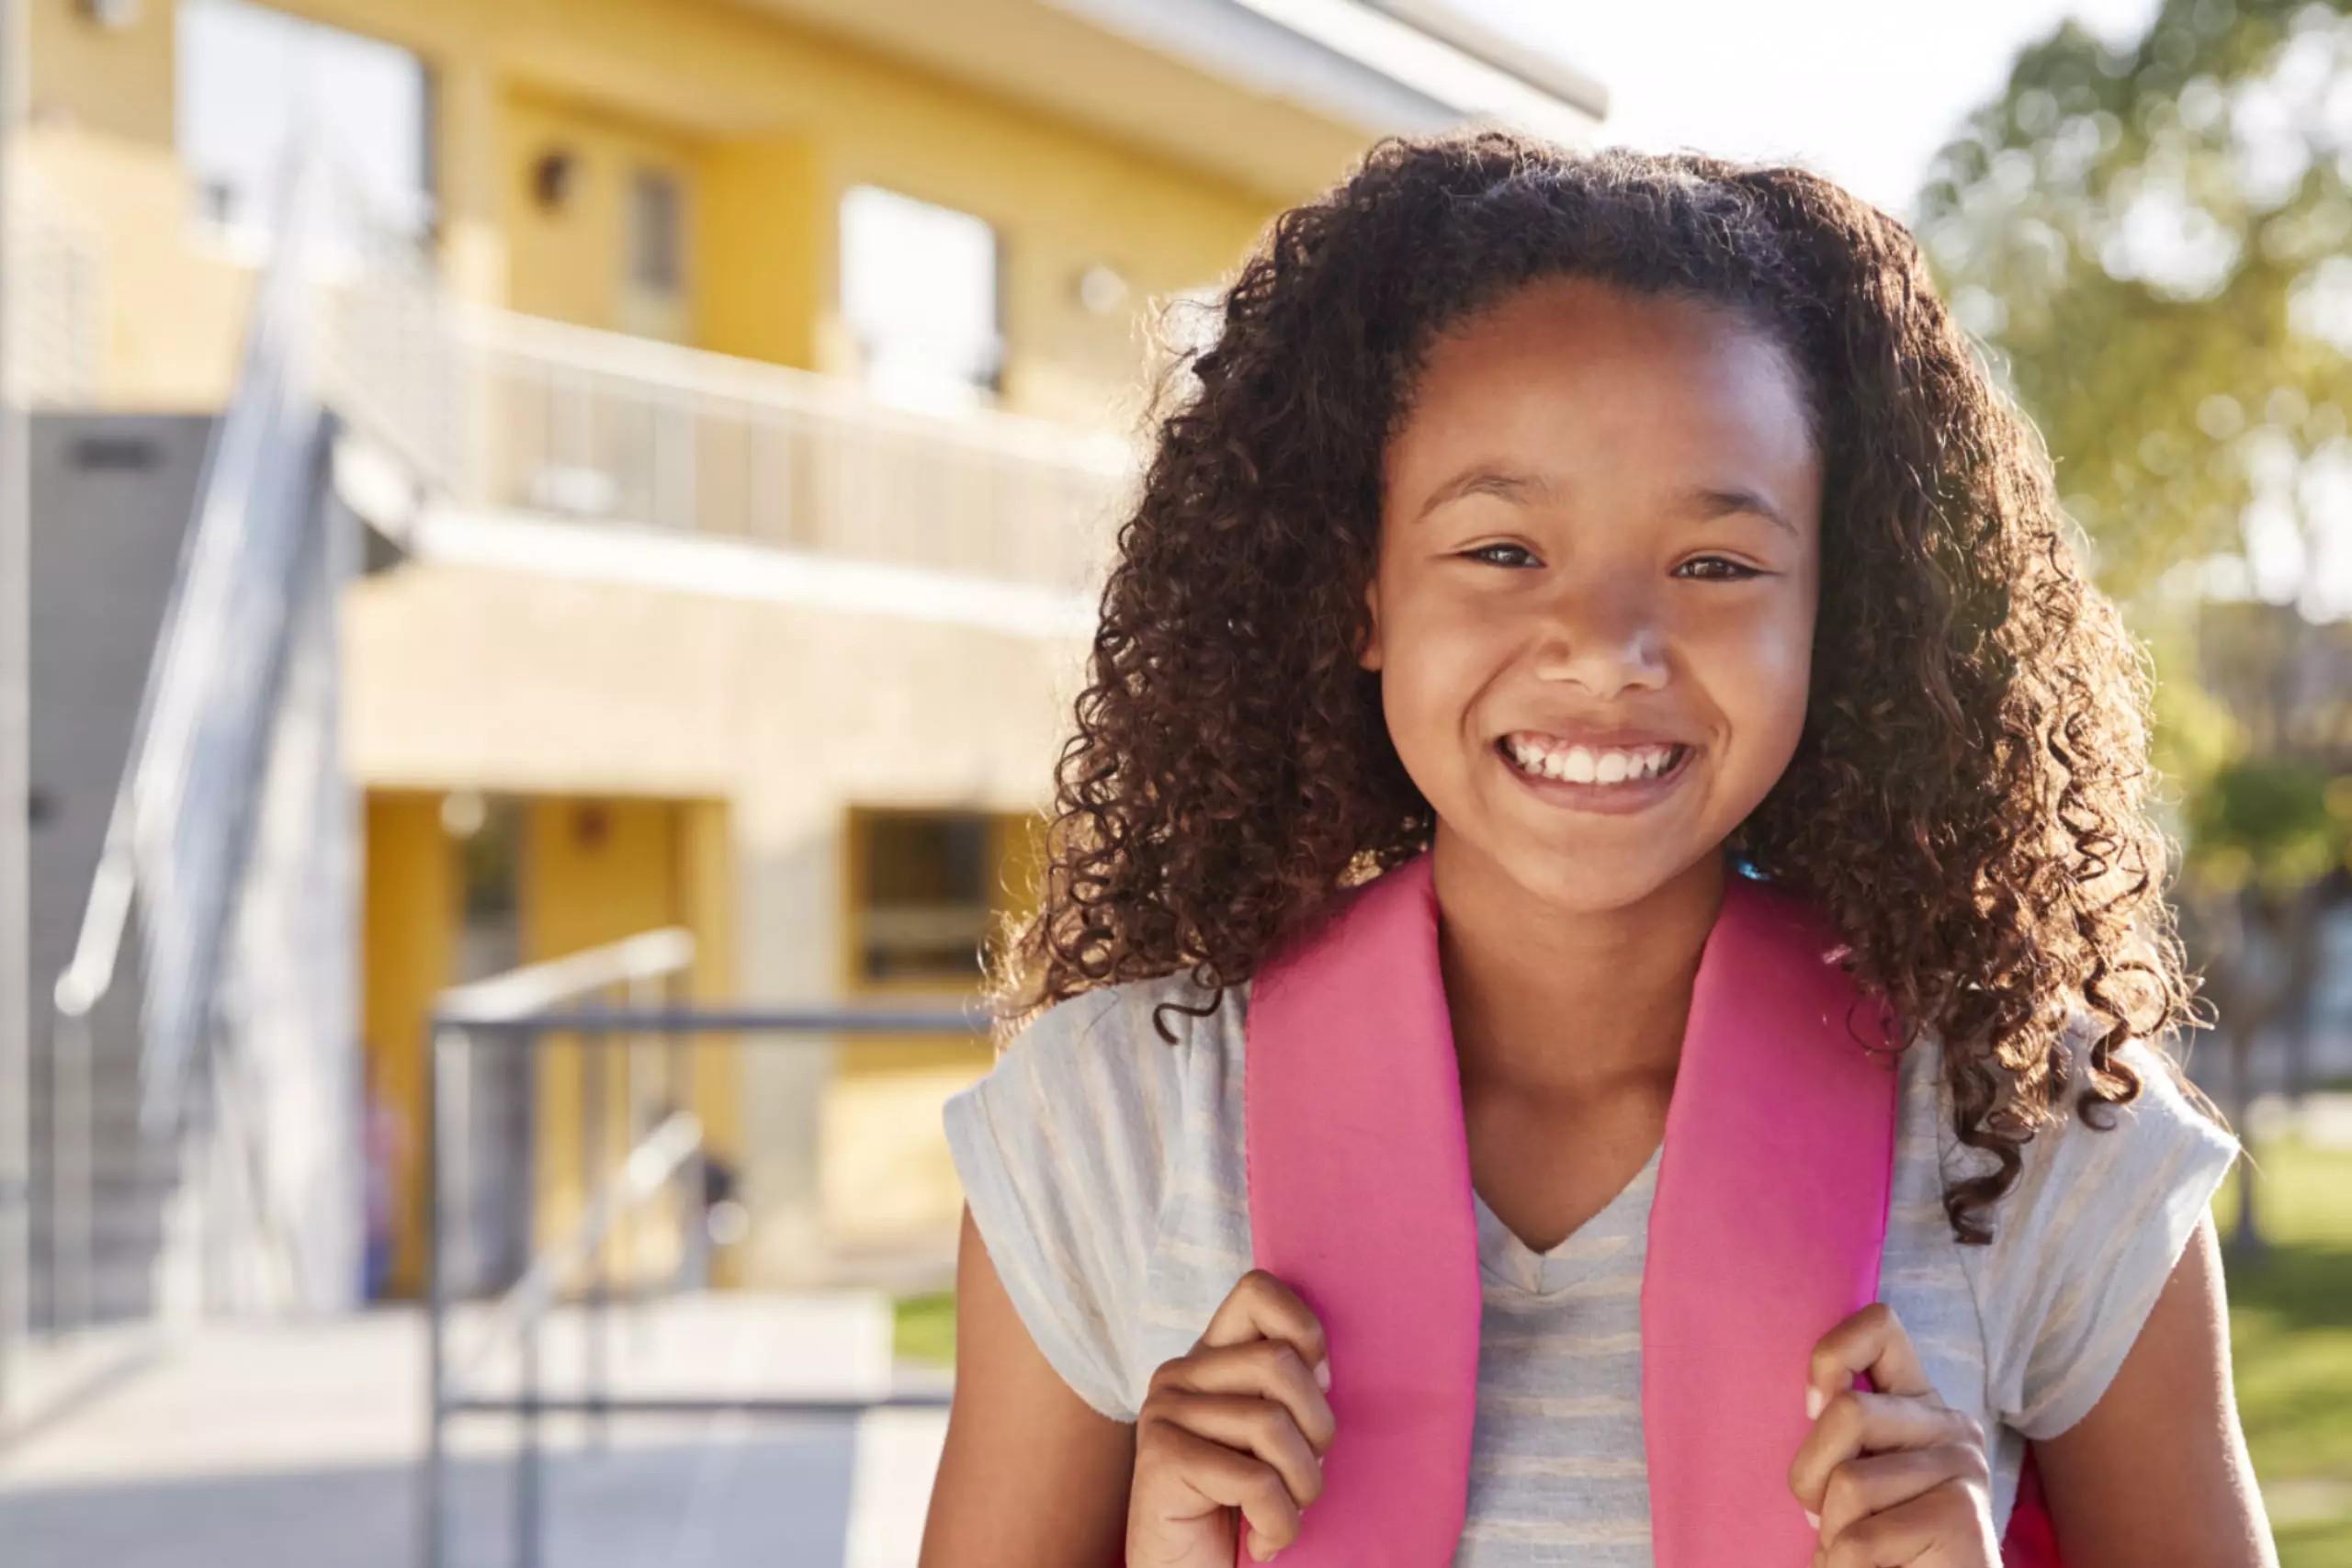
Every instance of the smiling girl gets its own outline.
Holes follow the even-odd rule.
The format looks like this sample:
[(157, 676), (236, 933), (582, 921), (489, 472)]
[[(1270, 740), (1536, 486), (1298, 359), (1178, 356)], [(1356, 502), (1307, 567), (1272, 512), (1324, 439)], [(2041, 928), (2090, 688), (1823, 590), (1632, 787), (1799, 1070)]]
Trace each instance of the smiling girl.
[[(2188, 1006), (2163, 904), (2136, 655), (2077, 564), (2033, 433), (1990, 387), (1898, 224), (1812, 175), (1681, 156), (1576, 152), (1492, 134), (1385, 145), (1341, 187), (1281, 218), (1225, 296), (1220, 331), (1162, 418), (1140, 502), (1123, 531), (1060, 788), (1043, 908), (1005, 964), (1017, 1036), (946, 1120), (969, 1202), (959, 1264), (958, 1384), (923, 1548), (925, 1568), (1208, 1568), (1290, 1550), (1299, 1562), (1453, 1563), (1980, 1568), (2056, 1548), (2069, 1568), (2235, 1567), (2271, 1561), (2231, 1394), (2225, 1313), (2207, 1204), (2236, 1149), (2162, 1051)], [(1852, 1290), (1802, 1248), (1844, 1205), (1869, 1253)], [(1756, 1072), (1863, 1086), (1830, 1113)], [(1721, 1339), (1721, 1410), (1690, 1390), (1695, 1344)], [(1476, 1356), (1440, 1364), (1458, 1267)], [(1807, 1325), (1785, 1350), (1742, 1336), (1775, 1315)]]

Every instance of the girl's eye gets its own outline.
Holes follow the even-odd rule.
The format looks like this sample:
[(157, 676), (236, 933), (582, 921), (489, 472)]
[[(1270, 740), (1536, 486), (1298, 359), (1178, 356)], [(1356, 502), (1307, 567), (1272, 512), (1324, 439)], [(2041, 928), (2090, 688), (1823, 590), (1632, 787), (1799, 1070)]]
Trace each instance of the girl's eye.
[(1464, 558), (1499, 566), (1520, 568), (1541, 564), (1530, 550), (1521, 545), (1498, 542), (1479, 547), (1461, 553)]
[(1719, 556), (1702, 556), (1685, 562), (1674, 570), (1673, 575), (1702, 581), (1742, 581), (1764, 575), (1761, 571), (1744, 563)]

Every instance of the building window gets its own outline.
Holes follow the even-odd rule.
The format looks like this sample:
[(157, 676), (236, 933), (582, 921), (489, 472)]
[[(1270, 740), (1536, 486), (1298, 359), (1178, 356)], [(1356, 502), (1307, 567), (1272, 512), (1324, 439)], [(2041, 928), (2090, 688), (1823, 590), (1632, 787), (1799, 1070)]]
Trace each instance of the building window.
[(420, 59), (398, 46), (298, 18), (242, 0), (180, 0), (176, 16), (175, 105), (177, 148), (196, 190), (199, 216), (233, 241), (266, 243), (275, 215), (280, 175), (289, 151), (297, 145), (319, 146), (379, 221), (409, 234), (424, 234), (431, 220), (427, 77)]
[(641, 167), (631, 183), (628, 238), (630, 281), (638, 288), (651, 294), (673, 297), (683, 289), (683, 194), (678, 180), (668, 172)]
[(974, 989), (982, 982), (981, 951), (1000, 918), (1022, 894), (1035, 852), (1035, 819), (1025, 815), (971, 811), (855, 808), (849, 825), (849, 918), (853, 988), (921, 987)]
[(486, 796), (472, 791), (459, 791), (444, 796), (441, 813), (444, 829), (455, 842), (460, 889), (460, 920), (450, 968), (457, 983), (470, 983), (512, 970), (523, 963), (521, 908), (523, 826), (521, 802), (511, 796)]
[(1002, 358), (997, 234), (984, 220), (876, 187), (858, 186), (845, 195), (841, 214), (842, 313), (859, 346), (867, 384), (882, 397), (929, 406), (969, 406), (998, 389)]
[[(529, 1265), (531, 1248), (525, 1216), (532, 1182), (534, 1055), (520, 1049), (478, 1046), (458, 1057), (450, 1103), (454, 1115), (441, 1134), (469, 1176), (458, 1200), (464, 1214), (444, 1264), (447, 1283), (460, 1296), (477, 1296), (510, 1288)], [(472, 983), (511, 971), (524, 961), (522, 908), (525, 843), (523, 801), (461, 790), (443, 796), (440, 819), (455, 859), (459, 906), (447, 973), (456, 983)]]

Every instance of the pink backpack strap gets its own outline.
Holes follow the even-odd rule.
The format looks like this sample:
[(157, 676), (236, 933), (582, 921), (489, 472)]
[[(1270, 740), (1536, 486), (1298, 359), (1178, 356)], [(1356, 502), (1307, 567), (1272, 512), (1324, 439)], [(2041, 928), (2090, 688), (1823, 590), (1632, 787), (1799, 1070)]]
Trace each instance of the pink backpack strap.
[[(1644, 1424), (1657, 1568), (1795, 1568), (1810, 1560), (1815, 1538), (1785, 1487), (1786, 1465), (1809, 1427), (1802, 1399), (1807, 1354), (1823, 1331), (1876, 1297), (1896, 1118), (1893, 1058), (1864, 1048), (1883, 1039), (1883, 1017), (1838, 966), (1827, 931), (1799, 904), (1736, 877), (1702, 957), (1654, 1199), (1642, 1301)], [(1248, 1010), (1245, 1099), (1249, 1200), (1255, 1263), (1289, 1283), (1322, 1320), (1331, 1349), (1338, 1440), (1325, 1461), (1326, 1489), (1283, 1562), (1292, 1568), (1439, 1568), (1452, 1561), (1464, 1523), (1476, 1403), (1481, 1296), (1475, 1211), (1452, 1033), (1438, 960), (1437, 905), (1426, 855), (1360, 889), (1330, 921), (1260, 971)], [(2012, 1568), (2056, 1568), (2055, 1553), (2012, 1558)], [(2012, 1542), (2035, 1525), (2023, 1495)]]
[(2002, 1542), (2003, 1568), (2063, 1568), (2054, 1525), (2048, 1509), (2034, 1457), (2030, 1448), (2021, 1469), (2014, 1506)]
[(1817, 1538), (1786, 1487), (1786, 1467), (1810, 1428), (1803, 1399), (1809, 1353), (1826, 1329), (1875, 1298), (1886, 1220), (1898, 1082), (1891, 1056), (1864, 1049), (1884, 1040), (1881, 1009), (1867, 1005), (1834, 957), (1835, 942), (1801, 907), (1741, 877), (1732, 877), (1699, 968), (1661, 1155), (1642, 1293), (1642, 1399), (1656, 1560), (1660, 1568), (1714, 1568), (1810, 1562)]
[(1481, 1295), (1475, 1211), (1451, 1025), (1436, 957), (1436, 906), (1426, 855), (1370, 884), (1304, 947), (1262, 968), (1253, 982), (1247, 1017), (1245, 1107), (1249, 1201), (1255, 1262), (1294, 1288), (1323, 1324), (1331, 1353), (1333, 1413), (1340, 1437), (1325, 1459), (1325, 1490), (1283, 1562), (1286, 1568), (1434, 1568), (1451, 1562), (1464, 1525), (1476, 1385)]

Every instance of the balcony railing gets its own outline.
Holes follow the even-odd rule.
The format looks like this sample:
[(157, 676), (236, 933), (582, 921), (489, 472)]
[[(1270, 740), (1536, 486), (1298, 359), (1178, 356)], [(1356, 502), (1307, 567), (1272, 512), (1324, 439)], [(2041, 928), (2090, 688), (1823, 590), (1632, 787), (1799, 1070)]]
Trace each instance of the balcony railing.
[(8, 344), (5, 397), (16, 408), (87, 408), (102, 380), (107, 333), (104, 248), (99, 231), (50, 197), (40, 186), (26, 181), (22, 189), (11, 192), (0, 230), (0, 265), (6, 267), (10, 285), (3, 291), (6, 318), (0, 325)]
[(699, 533), (831, 557), (1083, 592), (1094, 585), (1134, 473), (1132, 449), (1121, 439), (989, 411), (941, 415), (888, 406), (838, 378), (501, 311), (466, 310), (451, 317), (468, 426), (461, 498), (473, 504)]
[[(341, 420), (394, 457), (424, 493), (464, 504), (740, 539), (813, 555), (1091, 594), (1110, 555), (1111, 534), (1135, 485), (1136, 452), (1122, 437), (986, 409), (933, 413), (874, 398), (851, 380), (454, 301), (412, 226), (387, 222), (347, 175), (322, 162), (314, 355), (321, 389)], [(19, 400), (84, 408), (100, 400), (106, 265), (100, 232), (55, 203), (11, 226), (11, 327)]]

